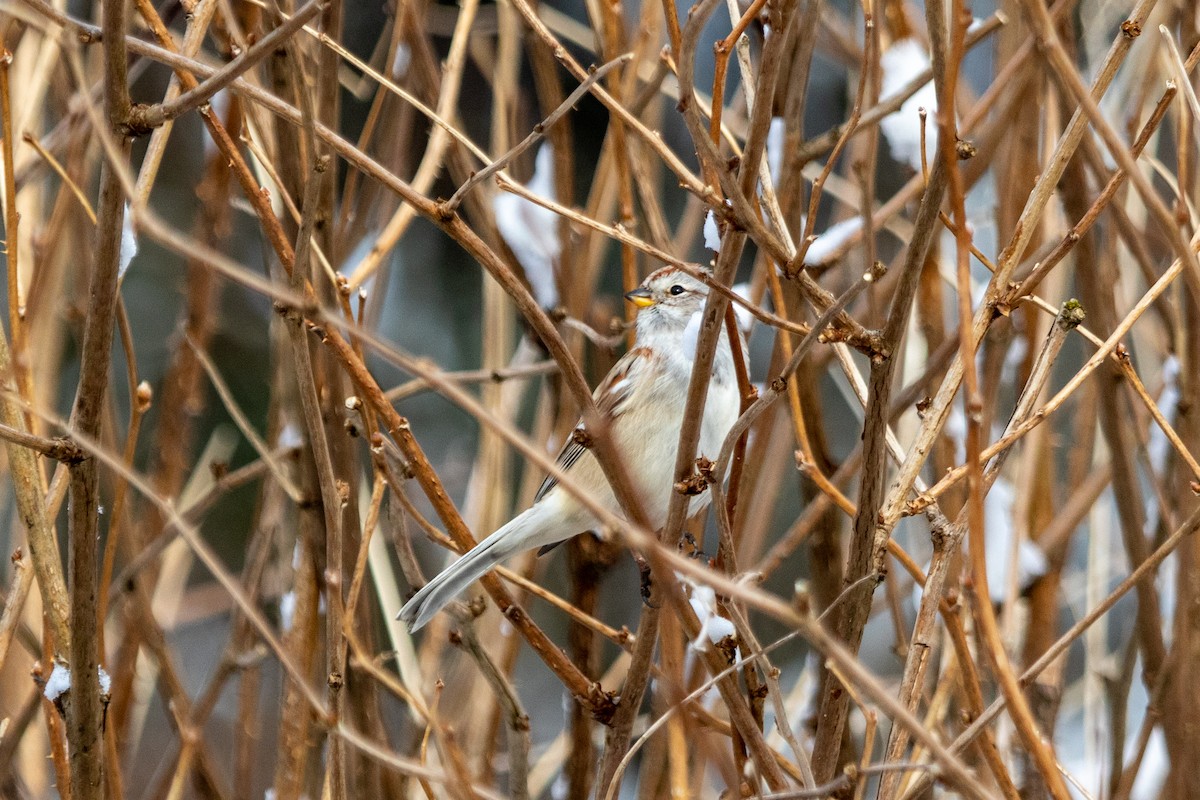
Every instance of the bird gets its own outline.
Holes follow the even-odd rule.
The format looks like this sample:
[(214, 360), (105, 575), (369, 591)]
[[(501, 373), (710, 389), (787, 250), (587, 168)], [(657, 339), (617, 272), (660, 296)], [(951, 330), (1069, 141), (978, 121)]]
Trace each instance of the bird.
[[(675, 480), (675, 465), (702, 312), (709, 288), (704, 282), (675, 267), (664, 267), (654, 272), (624, 297), (637, 307), (635, 344), (618, 360), (592, 395), (599, 412), (608, 419), (611, 440), (638, 495), (648, 523), (654, 530), (664, 527)], [(543, 553), (575, 535), (600, 529), (600, 521), (550, 475), (540, 487), (531, 506), (487, 537), (429, 581), (403, 606), (398, 616), (414, 632), (426, 625), (440, 610), (484, 574), (513, 555), (539, 547)], [(699, 434), (697, 457), (716, 458), (724, 440), (739, 415), (740, 403), (733, 352), (724, 326), (718, 340)], [(591, 487), (598, 504), (620, 515), (620, 506), (594, 455), (585, 445), (586, 437), (571, 435), (560, 452), (556, 463), (578, 486)], [(691, 512), (700, 513), (711, 500), (707, 489), (692, 498)]]

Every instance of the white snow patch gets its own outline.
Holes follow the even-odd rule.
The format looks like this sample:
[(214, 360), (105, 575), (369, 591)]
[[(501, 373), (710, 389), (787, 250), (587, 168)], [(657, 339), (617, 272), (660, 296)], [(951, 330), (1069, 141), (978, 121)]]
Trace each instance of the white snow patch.
[[(493, 200), (493, 210), (498, 230), (524, 270), (535, 297), (543, 308), (552, 308), (558, 304), (558, 293), (555, 278), (555, 272), (561, 249), (558, 231), (558, 216), (555, 212), (537, 205), (522, 197), (506, 192), (498, 192)], [(526, 186), (531, 192), (550, 199), (555, 198), (553, 152), (549, 145), (542, 145), (537, 154), (534, 174)]]
[(43, 692), (46, 699), (53, 702), (71, 689), (71, 674), (68, 666), (60, 663), (55, 663), (50, 676), (46, 682)]
[(281, 449), (295, 449), (299, 448), (303, 445), (304, 441), (303, 435), (298, 425), (293, 422), (288, 422), (281, 429), (277, 437), (276, 446)]
[(710, 208), (706, 213), (703, 229), (704, 241), (705, 248), (719, 253), (721, 245), (721, 234), (713, 212)]
[[(223, 121), (228, 119), (228, 113), (231, 97), (227, 89), (220, 89), (209, 101), (210, 107), (218, 119)], [(204, 159), (208, 160), (217, 153), (218, 149), (215, 142), (206, 127), (202, 136)]]
[[(755, 318), (751, 312), (745, 307), (739, 304), (734, 303), (733, 307), (738, 328), (744, 335), (748, 337), (754, 322)], [(751, 287), (748, 282), (742, 282), (731, 287), (733, 292), (750, 303), (750, 295)]]
[[(56, 662), (50, 676), (46, 682), (43, 691), (44, 698), (54, 703), (71, 689), (71, 675), (69, 667), (64, 663)], [(97, 666), (98, 685), (102, 694), (108, 696), (111, 692), (111, 678), (102, 666)]]
[(692, 587), (690, 603), (701, 624), (700, 630), (692, 644), (693, 648), (702, 652), (736, 633), (732, 622), (719, 615), (717, 611), (715, 591), (711, 587), (697, 584)]
[(852, 217), (832, 225), (816, 237), (805, 254), (804, 263), (810, 266), (825, 266), (848, 240), (862, 228), (862, 217)]
[(393, 61), (391, 73), (394, 80), (402, 77), (406, 74), (411, 61), (411, 52), (406, 44), (401, 43), (397, 48)]
[(126, 202), (124, 210), (121, 241), (119, 259), (118, 280), (123, 278), (131, 262), (138, 252), (138, 243), (132, 220), (130, 205)]
[[(898, 111), (884, 118), (880, 124), (895, 160), (909, 164), (916, 171), (921, 171), (921, 123), (919, 112), (922, 107), (928, 112), (926, 124), (926, 157), (931, 163), (937, 150), (937, 131), (934, 119), (937, 109), (937, 96), (933, 82), (929, 81), (903, 103)], [(896, 95), (910, 82), (931, 66), (928, 54), (924, 47), (911, 37), (895, 41), (879, 58), (882, 72), (881, 102)]]
[(297, 597), (295, 591), (287, 591), (280, 597), (279, 604), (280, 624), (282, 632), (289, 632), (293, 627), (295, 614), (297, 603)]
[(784, 141), (786, 129), (785, 120), (781, 117), (773, 117), (769, 127), (766, 143), (766, 156), (769, 170), (774, 186), (778, 188), (781, 177)]

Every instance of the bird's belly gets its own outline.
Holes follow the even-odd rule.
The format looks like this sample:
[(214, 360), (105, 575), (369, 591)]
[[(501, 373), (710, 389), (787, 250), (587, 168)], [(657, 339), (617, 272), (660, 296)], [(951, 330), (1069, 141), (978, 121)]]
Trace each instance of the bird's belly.
[(675, 464), (678, 447), (679, 430), (672, 426), (660, 425), (649, 431), (644, 431), (626, 450), (626, 461), (636, 489), (643, 503), (643, 509), (651, 526), (656, 530), (666, 523), (667, 511), (673, 491)]
[[(627, 471), (641, 500), (649, 523), (656, 529), (665, 524), (675, 481), (675, 466), (680, 430), (678, 426), (663, 421), (683, 418), (683, 408), (667, 410), (659, 404), (658, 419), (635, 420), (627, 418), (616, 432)], [(717, 458), (724, 439), (737, 417), (736, 387), (714, 384), (710, 389), (697, 447), (697, 455), (713, 460)], [(709, 491), (691, 498), (690, 514), (702, 509), (709, 503)], [(733, 392), (733, 402), (721, 393)], [(684, 400), (681, 396), (678, 401), (682, 407)]]
[(698, 455), (714, 461), (718, 458), (721, 448), (727, 435), (739, 416), (740, 405), (736, 385), (732, 383), (713, 383), (710, 387), (706, 403), (706, 408), (697, 448)]

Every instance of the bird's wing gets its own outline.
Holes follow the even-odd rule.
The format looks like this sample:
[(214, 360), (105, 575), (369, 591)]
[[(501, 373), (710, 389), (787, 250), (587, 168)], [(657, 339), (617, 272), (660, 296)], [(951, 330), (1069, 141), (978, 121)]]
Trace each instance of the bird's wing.
[[(628, 352), (617, 362), (594, 392), (593, 398), (600, 413), (610, 420), (618, 417), (640, 380), (638, 376), (650, 366), (653, 355), (648, 348), (636, 347)], [(574, 432), (585, 432), (582, 419), (564, 445), (557, 458), (557, 466), (564, 471), (568, 470), (588, 448)], [(534, 502), (540, 501), (558, 482), (554, 475), (548, 475), (537, 492)]]

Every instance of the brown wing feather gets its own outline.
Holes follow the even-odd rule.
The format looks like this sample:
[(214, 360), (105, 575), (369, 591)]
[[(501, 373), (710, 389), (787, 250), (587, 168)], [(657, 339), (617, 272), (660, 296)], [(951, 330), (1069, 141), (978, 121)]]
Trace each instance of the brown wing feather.
[[(592, 395), (599, 412), (610, 419), (617, 414), (632, 393), (635, 382), (632, 378), (653, 357), (651, 351), (646, 348), (634, 348), (626, 353), (613, 367)], [(572, 435), (566, 441), (557, 458), (557, 466), (564, 471), (577, 461), (587, 448)], [(558, 482), (553, 475), (547, 475), (535, 496), (535, 503), (541, 500)], [(582, 430), (583, 424), (582, 420), (577, 423), (576, 430)]]

